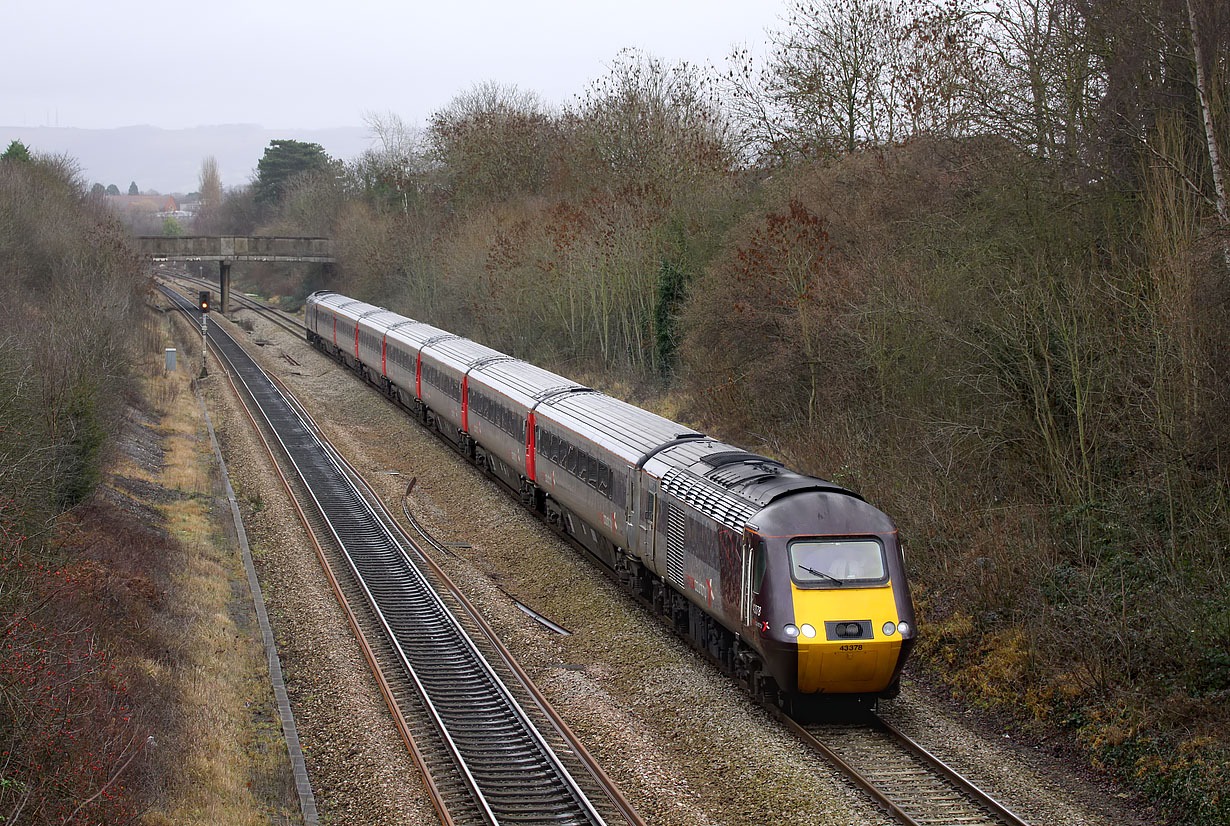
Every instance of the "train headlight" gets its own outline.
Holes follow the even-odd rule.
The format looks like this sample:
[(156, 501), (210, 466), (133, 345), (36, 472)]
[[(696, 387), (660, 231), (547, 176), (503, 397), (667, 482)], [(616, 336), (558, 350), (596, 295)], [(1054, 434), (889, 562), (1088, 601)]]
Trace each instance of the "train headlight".
[(784, 626), (784, 630), (787, 636), (793, 638), (798, 636), (801, 630), (796, 626), (792, 624), (788, 624)]
[(911, 626), (908, 622), (902, 622), (898, 624), (898, 629), (903, 637), (909, 637), (912, 633), (913, 630)]
[(802, 635), (808, 638), (814, 638), (816, 635), (816, 630), (811, 624), (803, 624), (800, 629)]
[(892, 636), (896, 632), (897, 628), (896, 623), (889, 621), (884, 623), (882, 629), (884, 636)]

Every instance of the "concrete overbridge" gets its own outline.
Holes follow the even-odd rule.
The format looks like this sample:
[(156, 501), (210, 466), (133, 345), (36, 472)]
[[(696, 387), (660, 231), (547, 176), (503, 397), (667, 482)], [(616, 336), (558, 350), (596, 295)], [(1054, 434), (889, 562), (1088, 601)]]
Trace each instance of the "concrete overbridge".
[(319, 263), (331, 267), (336, 261), (332, 253), (331, 239), (317, 237), (229, 236), (142, 236), (137, 239), (139, 253), (152, 261), (219, 262), (220, 301), (219, 306), (222, 313), (228, 312), (230, 291), (230, 268), (235, 261)]

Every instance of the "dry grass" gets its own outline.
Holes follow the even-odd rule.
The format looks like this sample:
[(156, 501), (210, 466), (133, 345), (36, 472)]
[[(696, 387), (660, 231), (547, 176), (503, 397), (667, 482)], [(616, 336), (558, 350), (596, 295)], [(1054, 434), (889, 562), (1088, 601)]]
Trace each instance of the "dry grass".
[(169, 781), (165, 801), (143, 819), (146, 824), (262, 824), (300, 821), (263, 652), (255, 624), (239, 548), (224, 526), (229, 514), (216, 501), (218, 473), (195, 395), (189, 386), (193, 372), (181, 359), (179, 371), (164, 376), (160, 363), (145, 376), (145, 395), (159, 403), (166, 466), (159, 475), (131, 467), (120, 470), (186, 495), (153, 505), (166, 516), (165, 526), (183, 545), (183, 563), (171, 576), (173, 609), (182, 632), (178, 666), (158, 676), (174, 682), (179, 701), (179, 730), (171, 747), (178, 751), (179, 776)]

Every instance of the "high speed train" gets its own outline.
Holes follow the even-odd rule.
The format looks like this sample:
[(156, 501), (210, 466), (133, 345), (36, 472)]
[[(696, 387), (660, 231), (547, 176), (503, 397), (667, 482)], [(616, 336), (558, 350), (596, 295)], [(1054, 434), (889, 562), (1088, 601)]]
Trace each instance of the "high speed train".
[(849, 695), (867, 705), (898, 693), (902, 668), (916, 640), (916, 624), (898, 532), (892, 520), (857, 494), (825, 480), (793, 472), (775, 460), (743, 450), (465, 338), (333, 291), (318, 291), (308, 298), (305, 309), (308, 341), (373, 384), (519, 496), (523, 503), (594, 556), (628, 589), (673, 623), (678, 632), (766, 701), (797, 712), (823, 695)]

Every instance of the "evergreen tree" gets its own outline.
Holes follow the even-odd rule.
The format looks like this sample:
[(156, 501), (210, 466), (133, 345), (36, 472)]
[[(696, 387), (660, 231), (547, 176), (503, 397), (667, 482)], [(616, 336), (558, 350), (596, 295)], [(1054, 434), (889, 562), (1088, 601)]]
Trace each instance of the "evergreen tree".
[(31, 155), (27, 146), (19, 140), (12, 140), (6, 151), (0, 157), (0, 161), (29, 162), (31, 159)]
[(134, 180), (130, 185), (128, 189), (128, 195), (139, 195), (140, 193), (139, 189)]
[(307, 173), (325, 171), (332, 161), (319, 144), (284, 139), (271, 141), (257, 165), (257, 176), (253, 186), (255, 200), (258, 204), (267, 205), (278, 202), (284, 194), (288, 183), (293, 179)]

